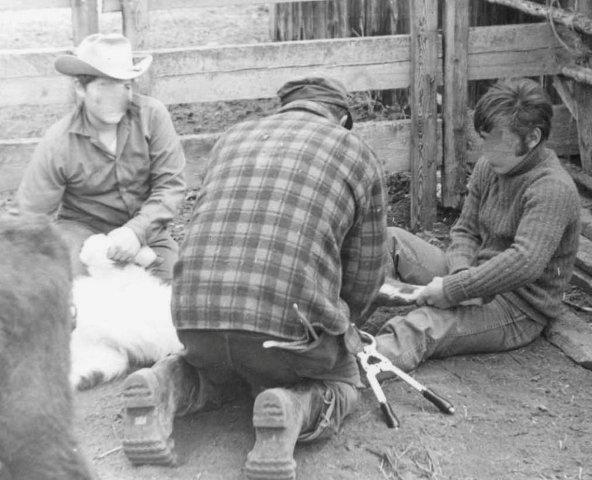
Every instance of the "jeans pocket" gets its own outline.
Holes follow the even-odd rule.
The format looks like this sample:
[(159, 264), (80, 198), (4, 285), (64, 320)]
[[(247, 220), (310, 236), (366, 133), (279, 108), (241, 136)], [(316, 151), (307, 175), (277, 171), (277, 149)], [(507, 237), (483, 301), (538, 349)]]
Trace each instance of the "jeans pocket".
[(287, 350), (283, 351), (287, 361), (291, 364), (294, 371), (303, 378), (312, 377), (331, 371), (334, 367), (339, 357), (344, 353), (341, 338), (322, 332), (321, 332), (316, 339), (296, 349)]

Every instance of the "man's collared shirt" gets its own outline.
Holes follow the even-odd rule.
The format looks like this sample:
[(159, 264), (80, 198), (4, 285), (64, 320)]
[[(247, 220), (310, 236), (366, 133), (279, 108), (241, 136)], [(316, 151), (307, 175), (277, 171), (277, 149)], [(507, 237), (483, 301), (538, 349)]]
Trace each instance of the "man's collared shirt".
[(296, 100), (269, 117), (240, 124), (229, 130), (213, 148), (203, 186), (199, 194), (175, 270), (173, 285), (173, 316), (176, 327), (182, 329), (246, 330), (291, 339), (301, 339), (307, 330), (292, 306), (297, 305), (300, 312), (311, 324), (335, 335), (344, 333), (352, 321), (358, 321), (384, 281), (387, 256), (384, 177), (380, 163), (368, 147), (355, 135), (335, 123), (328, 110), (316, 103)]
[(37, 147), (16, 195), (18, 205), (21, 210), (50, 214), (58, 211), (58, 217), (108, 229), (125, 225), (131, 228), (143, 243), (173, 217), (183, 197), (185, 188), (184, 176), (185, 156), (166, 107), (154, 98), (135, 95), (127, 112), (117, 127), (117, 148), (114, 155), (101, 143), (85, 115), (84, 108), (80, 107), (51, 127)]

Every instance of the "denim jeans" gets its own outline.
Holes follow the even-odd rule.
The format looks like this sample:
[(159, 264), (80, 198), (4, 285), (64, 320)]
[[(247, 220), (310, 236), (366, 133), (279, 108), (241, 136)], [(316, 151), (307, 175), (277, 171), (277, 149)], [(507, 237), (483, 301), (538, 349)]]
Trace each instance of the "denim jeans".
[[(417, 308), (406, 315), (394, 317), (381, 327), (376, 337), (378, 350), (400, 368), (407, 371), (414, 369), (422, 362), (429, 358), (440, 358), (460, 354), (487, 353), (511, 350), (525, 345), (536, 339), (542, 332), (544, 326), (531, 319), (501, 295), (497, 295), (488, 303), (481, 305), (461, 305), (446, 309), (431, 307)], [(404, 282), (423, 285), (429, 283), (434, 276), (445, 276), (447, 272), (444, 251), (399, 228), (393, 227), (388, 230), (393, 241), (393, 254), (396, 270), (393, 274)]]
[[(82, 245), (87, 238), (93, 234), (104, 233), (106, 234), (115, 227), (111, 227), (103, 225), (92, 225), (86, 224), (72, 220), (58, 219), (56, 225), (67, 244), (70, 251), (72, 268), (75, 276), (86, 273), (86, 268), (80, 261), (78, 257)], [(152, 248), (160, 259), (161, 262), (150, 268), (151, 273), (158, 277), (162, 280), (168, 282), (172, 281), (172, 273), (174, 264), (178, 257), (178, 245), (166, 230), (162, 229), (157, 235), (150, 239), (148, 246)]]
[[(293, 387), (305, 385), (322, 392), (327, 403), (325, 411), (331, 412), (328, 425), (318, 426), (313, 431), (301, 432), (300, 441), (319, 437), (338, 431), (345, 417), (355, 409), (358, 400), (356, 388), (361, 386), (359, 372), (355, 357), (345, 349), (342, 338), (321, 333), (317, 339), (295, 349), (275, 348), (264, 348), (263, 341), (279, 339), (262, 334), (244, 331), (188, 330), (179, 330), (178, 335), (181, 342), (185, 347), (183, 358), (198, 370), (200, 381), (207, 381), (225, 401), (237, 396), (250, 387), (253, 398), (267, 388), (282, 387)], [(205, 398), (199, 403), (206, 404)]]

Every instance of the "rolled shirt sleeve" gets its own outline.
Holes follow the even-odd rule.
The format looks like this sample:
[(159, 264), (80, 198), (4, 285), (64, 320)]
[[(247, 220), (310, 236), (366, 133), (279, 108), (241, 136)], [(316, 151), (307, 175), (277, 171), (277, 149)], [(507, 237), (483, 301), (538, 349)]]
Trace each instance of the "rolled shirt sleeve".
[(56, 141), (51, 129), (46, 136), (36, 147), (32, 159), (26, 169), (16, 194), (15, 199), (18, 209), (24, 212), (47, 214), (56, 214), (66, 187), (66, 180), (64, 172), (64, 151)]
[(125, 224), (134, 231), (142, 243), (165, 224), (173, 218), (183, 199), (186, 186), (184, 175), (185, 157), (179, 138), (175, 130), (169, 114), (164, 105), (158, 103), (156, 108), (154, 108), (149, 119), (149, 136), (150, 174), (150, 194), (136, 214)]

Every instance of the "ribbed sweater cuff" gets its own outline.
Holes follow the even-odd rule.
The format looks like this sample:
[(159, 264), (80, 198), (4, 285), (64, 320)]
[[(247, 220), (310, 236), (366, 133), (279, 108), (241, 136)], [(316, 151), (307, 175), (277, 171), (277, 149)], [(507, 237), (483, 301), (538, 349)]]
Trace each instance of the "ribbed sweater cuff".
[(466, 269), (455, 274), (447, 276), (443, 278), (443, 290), (446, 297), (453, 305), (457, 304), (464, 300), (470, 298), (465, 287), (468, 283), (469, 279), (469, 274)]

